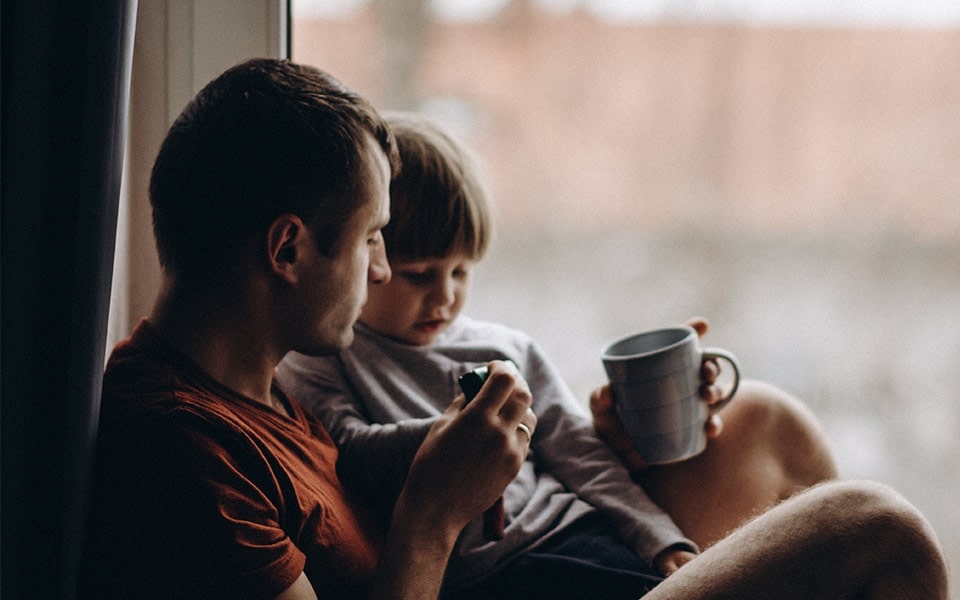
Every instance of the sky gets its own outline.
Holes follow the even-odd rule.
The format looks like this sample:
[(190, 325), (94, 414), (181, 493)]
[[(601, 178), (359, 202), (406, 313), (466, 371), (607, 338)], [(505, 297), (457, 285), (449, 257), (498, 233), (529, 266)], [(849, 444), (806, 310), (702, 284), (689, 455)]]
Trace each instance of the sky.
[[(659, 20), (698, 20), (765, 25), (900, 26), (960, 28), (960, 0), (531, 0), (546, 11), (562, 15), (578, 9), (587, 11), (602, 19), (617, 22), (653, 22)], [(454, 21), (481, 20), (495, 15), (512, 0), (430, 0), (439, 18)], [(368, 4), (371, 0), (292, 0), (294, 16), (304, 18), (314, 17), (337, 18)]]

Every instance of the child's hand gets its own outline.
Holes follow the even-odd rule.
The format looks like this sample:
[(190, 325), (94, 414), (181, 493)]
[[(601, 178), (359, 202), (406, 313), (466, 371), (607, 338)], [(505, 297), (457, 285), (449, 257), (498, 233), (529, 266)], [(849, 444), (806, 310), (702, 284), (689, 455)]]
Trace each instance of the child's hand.
[(668, 549), (657, 556), (654, 560), (654, 566), (663, 576), (667, 577), (673, 574), (681, 567), (695, 558), (696, 554), (687, 550), (679, 549)]

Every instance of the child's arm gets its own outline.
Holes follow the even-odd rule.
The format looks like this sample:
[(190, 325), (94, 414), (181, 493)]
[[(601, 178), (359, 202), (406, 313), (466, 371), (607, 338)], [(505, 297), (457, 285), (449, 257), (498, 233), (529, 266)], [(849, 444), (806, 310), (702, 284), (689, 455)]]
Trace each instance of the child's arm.
[(345, 484), (382, 503), (380, 507), (389, 513), (406, 477), (412, 460), (430, 428), (438, 418), (407, 419), (394, 423), (374, 424), (365, 411), (364, 404), (345, 375), (338, 359), (331, 357), (312, 357), (291, 353), (277, 369), (277, 381), (282, 388), (302, 403), (319, 418), (338, 446), (338, 474)]
[(607, 444), (596, 435), (586, 409), (573, 395), (554, 367), (536, 344), (530, 343), (521, 371), (530, 385), (534, 401), (533, 408), (539, 419), (538, 431), (534, 438), (533, 448), (539, 467), (553, 475), (568, 489), (603, 512), (641, 559), (652, 562), (669, 547), (696, 552), (697, 546), (685, 536), (665, 511), (653, 502), (639, 485), (633, 482), (628, 471)]
[(418, 449), (437, 418), (412, 419), (390, 424), (371, 424), (361, 419), (343, 416), (336, 441), (340, 455), (338, 461), (338, 474), (345, 484), (362, 490), (373, 497), (382, 498), (388, 510), (396, 498), (405, 480), (411, 463)]

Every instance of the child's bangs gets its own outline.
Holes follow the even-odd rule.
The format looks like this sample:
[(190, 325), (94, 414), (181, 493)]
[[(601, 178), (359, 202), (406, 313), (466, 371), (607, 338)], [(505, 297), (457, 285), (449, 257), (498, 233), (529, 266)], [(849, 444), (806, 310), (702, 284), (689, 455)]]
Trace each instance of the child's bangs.
[[(396, 202), (416, 210), (393, 212), (390, 223), (384, 232), (389, 257), (411, 260), (446, 257), (455, 254), (461, 254), (473, 260), (479, 260), (484, 255), (489, 242), (487, 216), (477, 203), (468, 202), (463, 191), (452, 198), (446, 192), (421, 190), (423, 194), (416, 202)], [(433, 198), (425, 197), (432, 194)]]
[(432, 122), (410, 115), (395, 115), (391, 118), (401, 159), (400, 169), (390, 183), (391, 220), (384, 233), (388, 256), (395, 259), (420, 260), (461, 254), (473, 260), (481, 259), (488, 248), (491, 229), (487, 192), (480, 176), (478, 166), (470, 152)]

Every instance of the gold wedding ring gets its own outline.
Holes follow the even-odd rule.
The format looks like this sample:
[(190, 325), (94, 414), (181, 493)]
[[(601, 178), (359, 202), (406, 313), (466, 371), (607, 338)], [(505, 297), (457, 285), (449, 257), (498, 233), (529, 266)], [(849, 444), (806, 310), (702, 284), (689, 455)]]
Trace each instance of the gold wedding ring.
[(523, 423), (518, 423), (517, 430), (522, 432), (526, 435), (527, 439), (527, 443), (530, 443), (532, 439), (532, 435), (529, 427)]

